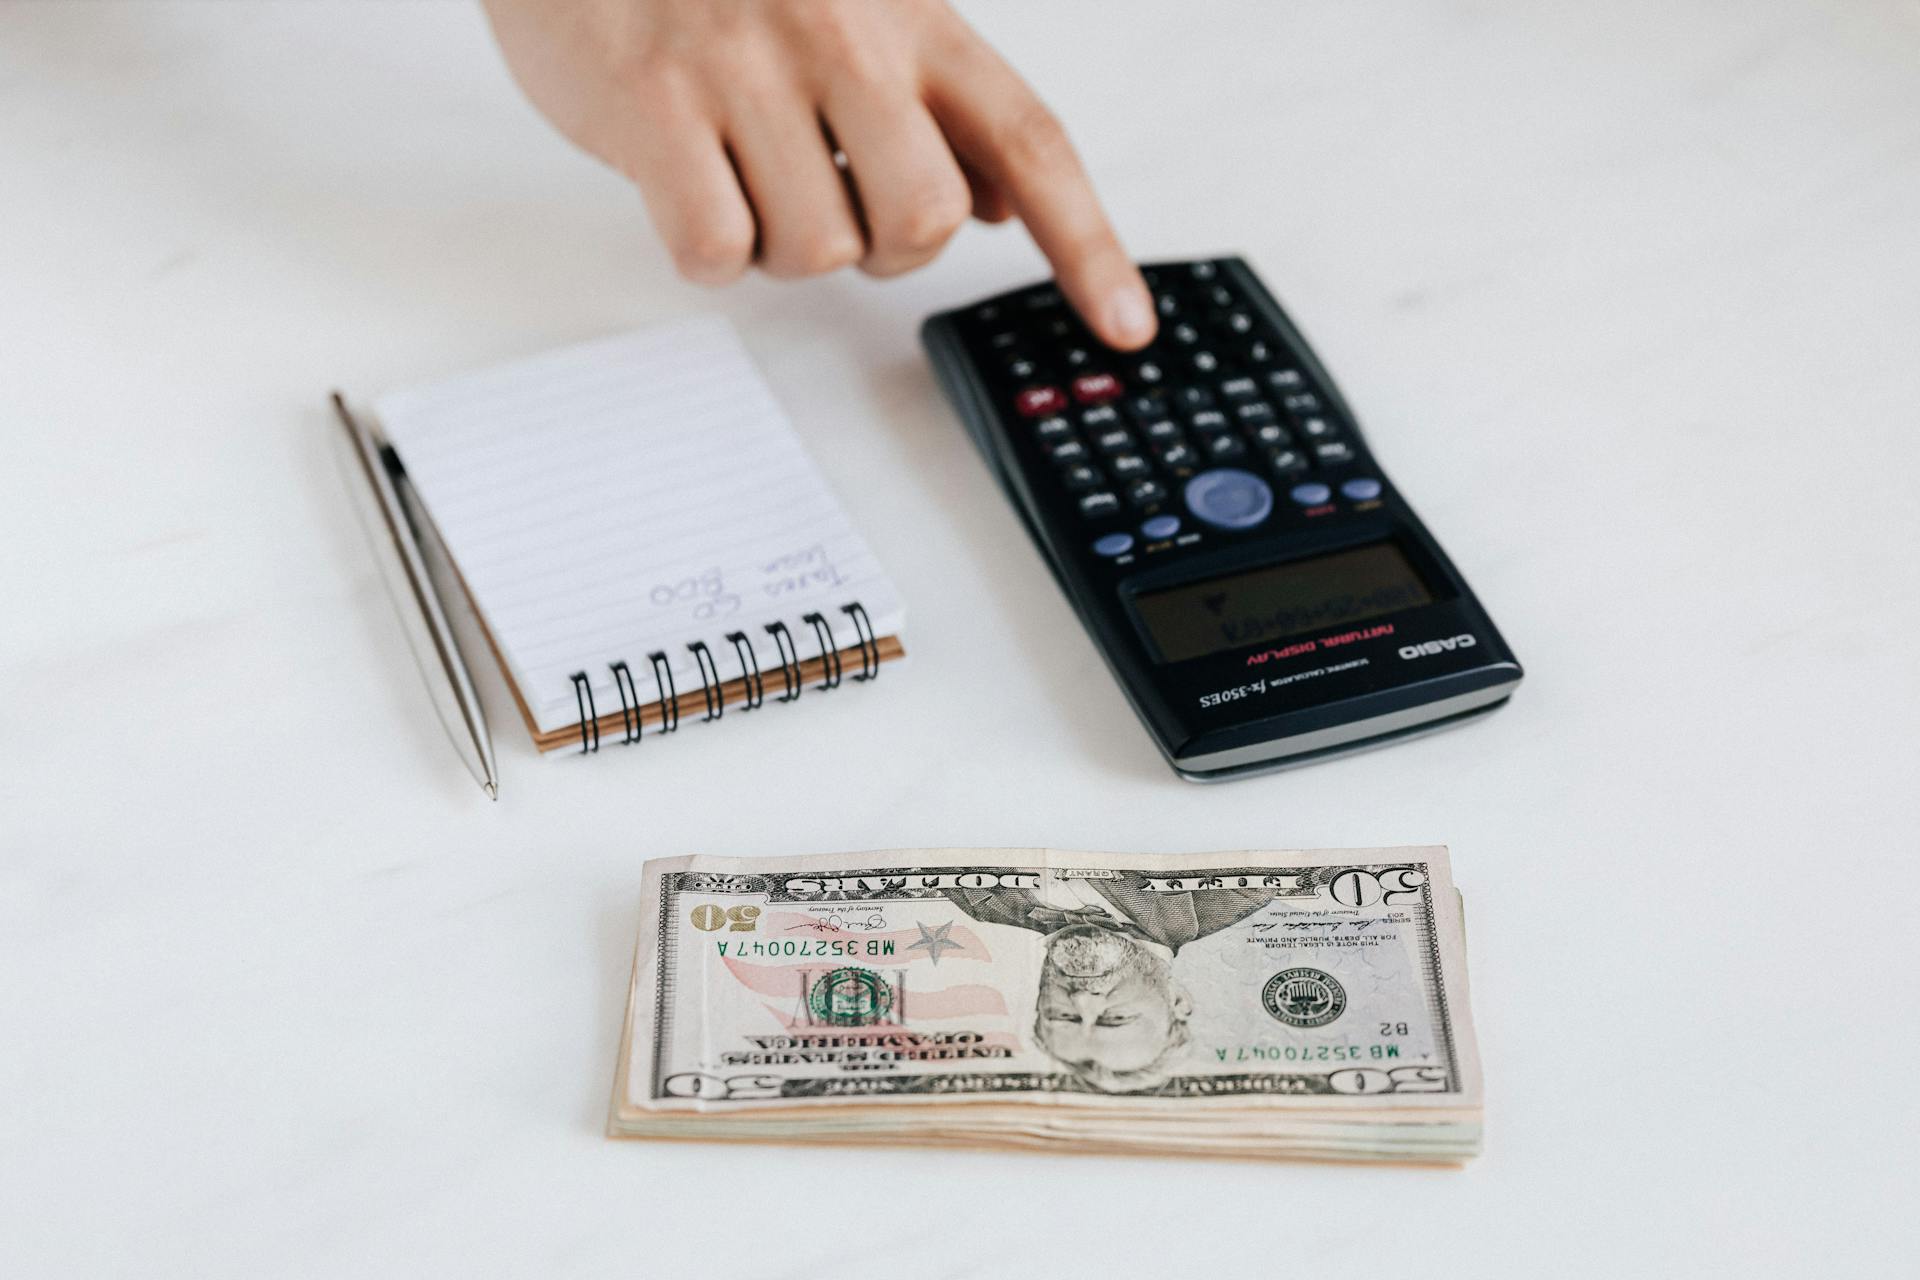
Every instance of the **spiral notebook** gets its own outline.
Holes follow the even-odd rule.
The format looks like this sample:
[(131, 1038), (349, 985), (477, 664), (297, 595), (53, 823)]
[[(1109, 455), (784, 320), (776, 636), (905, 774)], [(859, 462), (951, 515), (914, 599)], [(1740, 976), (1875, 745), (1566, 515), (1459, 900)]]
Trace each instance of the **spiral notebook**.
[(384, 396), (372, 407), (471, 602), (538, 748), (587, 752), (743, 711), (874, 678), (884, 663), (902, 656), (903, 607), (894, 586), (827, 486), (731, 328), (712, 318), (608, 338)]

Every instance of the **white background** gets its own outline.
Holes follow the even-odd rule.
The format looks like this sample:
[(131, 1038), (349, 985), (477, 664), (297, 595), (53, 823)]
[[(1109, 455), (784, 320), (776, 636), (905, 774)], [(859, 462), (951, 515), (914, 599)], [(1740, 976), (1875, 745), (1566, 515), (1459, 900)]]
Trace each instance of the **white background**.
[[(990, 3), (968, 10), (1067, 119), (1132, 250), (1144, 257), (1244, 251), (1316, 340), (1395, 476), (1474, 583), (1530, 672), (1514, 704), (1476, 727), (1301, 771), (1205, 789), (1176, 781), (1142, 733), (933, 385), (914, 333), (924, 313), (1034, 278), (1041, 265), (1017, 230), (969, 230), (935, 268), (892, 285), (851, 277), (710, 293), (675, 282), (630, 190), (558, 142), (514, 92), (468, 5), (0, 6), (0, 1273), (891, 1276), (1912, 1273), (1915, 1085), (1920, 467), (1920, 17), (1910, 2), (1244, 3)], [(955, 844), (1158, 850), (1448, 842), (1467, 898), (1478, 1026), (1488, 1065), (1487, 1153), (1463, 1172), (616, 1143), (601, 1136), (645, 858)], [(497, 702), (504, 798), (487, 804), (436, 724), (334, 465), (323, 393), (383, 388), (699, 310), (729, 315), (910, 603), (911, 664), (861, 688), (585, 762), (537, 759)]]

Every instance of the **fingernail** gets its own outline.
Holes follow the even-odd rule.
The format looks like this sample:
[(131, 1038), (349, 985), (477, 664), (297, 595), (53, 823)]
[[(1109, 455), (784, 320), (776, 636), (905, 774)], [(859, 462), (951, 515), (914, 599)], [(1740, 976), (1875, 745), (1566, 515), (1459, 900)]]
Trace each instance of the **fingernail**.
[(1125, 344), (1137, 347), (1151, 340), (1155, 332), (1156, 322), (1151, 304), (1143, 288), (1136, 285), (1119, 290), (1112, 298), (1107, 307), (1106, 317), (1110, 332)]

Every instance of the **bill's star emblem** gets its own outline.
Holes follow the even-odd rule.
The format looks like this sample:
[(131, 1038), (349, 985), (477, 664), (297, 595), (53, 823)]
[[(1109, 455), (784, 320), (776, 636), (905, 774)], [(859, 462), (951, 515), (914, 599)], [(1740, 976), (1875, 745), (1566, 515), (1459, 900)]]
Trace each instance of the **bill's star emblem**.
[(916, 925), (920, 934), (919, 940), (908, 945), (907, 950), (922, 949), (928, 950), (931, 961), (936, 965), (943, 949), (964, 950), (963, 944), (950, 939), (949, 935), (952, 927), (952, 921), (932, 929), (922, 922)]

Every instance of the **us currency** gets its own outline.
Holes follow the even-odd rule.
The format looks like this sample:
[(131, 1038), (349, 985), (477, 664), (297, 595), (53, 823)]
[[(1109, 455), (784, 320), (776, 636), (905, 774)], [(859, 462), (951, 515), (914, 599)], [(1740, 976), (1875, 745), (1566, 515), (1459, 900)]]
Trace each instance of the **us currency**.
[(829, 1142), (901, 1141), (1171, 1153), (1456, 1161), (1479, 1150), (1481, 1071), (1470, 1020), (1462, 913), (1443, 847), (1150, 856), (1033, 850), (903, 850), (758, 861), (689, 857), (646, 864), (643, 917), (609, 1129), (614, 1135)]

